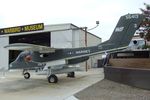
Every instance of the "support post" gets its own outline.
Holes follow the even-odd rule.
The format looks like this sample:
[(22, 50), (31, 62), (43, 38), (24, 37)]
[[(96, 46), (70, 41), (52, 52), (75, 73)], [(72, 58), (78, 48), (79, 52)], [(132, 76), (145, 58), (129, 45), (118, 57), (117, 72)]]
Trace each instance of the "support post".
[[(85, 27), (85, 47), (87, 47), (87, 27)], [(86, 72), (88, 71), (88, 65), (87, 61), (85, 62)]]

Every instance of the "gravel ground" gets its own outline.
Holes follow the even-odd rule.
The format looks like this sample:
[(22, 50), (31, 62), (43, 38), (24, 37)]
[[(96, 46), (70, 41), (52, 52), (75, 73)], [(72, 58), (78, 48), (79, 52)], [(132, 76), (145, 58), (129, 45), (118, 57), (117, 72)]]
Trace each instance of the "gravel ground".
[(118, 83), (104, 79), (101, 81), (100, 81), (97, 83), (81, 91), (74, 95), (74, 96), (80, 100), (150, 100), (150, 90), (145, 90), (141, 89), (126, 85)]

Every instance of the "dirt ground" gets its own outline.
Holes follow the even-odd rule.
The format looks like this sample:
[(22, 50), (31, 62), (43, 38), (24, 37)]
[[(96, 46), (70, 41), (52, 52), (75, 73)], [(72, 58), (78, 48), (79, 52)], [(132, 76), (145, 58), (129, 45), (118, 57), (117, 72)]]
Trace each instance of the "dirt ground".
[(77, 99), (82, 100), (150, 100), (150, 90), (139, 89), (139, 88), (134, 87), (118, 83), (104, 79), (101, 81), (100, 81), (97, 83), (81, 91), (74, 95)]

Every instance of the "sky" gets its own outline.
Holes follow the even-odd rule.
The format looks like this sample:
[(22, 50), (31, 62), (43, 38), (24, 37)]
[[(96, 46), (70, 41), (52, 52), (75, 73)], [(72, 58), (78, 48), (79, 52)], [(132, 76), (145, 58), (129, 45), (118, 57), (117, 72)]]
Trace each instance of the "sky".
[(96, 21), (99, 21), (100, 23), (98, 27), (90, 31), (91, 33), (96, 35), (102, 38), (102, 41), (108, 40), (114, 29), (118, 21), (121, 16), (130, 13), (140, 13), (142, 12), (138, 9), (141, 8), (145, 8), (144, 4), (142, 3), (146, 3), (150, 4), (150, 0), (0, 0), (1, 5), (0, 8), (0, 28), (10, 27), (38, 23), (43, 23), (46, 25), (56, 24), (71, 23), (79, 27), (88, 27), (88, 29), (92, 28), (96, 26)]

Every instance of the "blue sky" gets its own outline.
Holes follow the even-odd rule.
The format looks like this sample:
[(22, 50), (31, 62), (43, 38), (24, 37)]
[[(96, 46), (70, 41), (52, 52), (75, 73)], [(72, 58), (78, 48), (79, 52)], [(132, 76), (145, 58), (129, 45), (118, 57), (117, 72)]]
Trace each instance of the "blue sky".
[(116, 24), (120, 17), (120, 16), (124, 15), (128, 13), (140, 13), (142, 12), (138, 9), (146, 7), (142, 3), (146, 3), (150, 4), (150, 0), (0, 0), (1, 4), (0, 9), (0, 27), (2, 28), (7, 27), (24, 25), (28, 24), (39, 23), (43, 22), (45, 24), (55, 24), (68, 23), (72, 23), (80, 27), (85, 27), (86, 25), (89, 29), (95, 26), (95, 21), (99, 20), (101, 22), (100, 23), (99, 27), (95, 29), (90, 31), (92, 33), (102, 38), (103, 41), (108, 40)]

